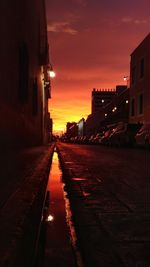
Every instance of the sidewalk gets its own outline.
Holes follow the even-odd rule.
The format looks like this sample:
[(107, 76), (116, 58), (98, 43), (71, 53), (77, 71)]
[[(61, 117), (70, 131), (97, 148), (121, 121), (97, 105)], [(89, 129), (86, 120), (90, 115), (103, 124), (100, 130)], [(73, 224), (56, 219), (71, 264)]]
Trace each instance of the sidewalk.
[(0, 185), (0, 267), (31, 267), (34, 259), (36, 243), (40, 224), (43, 205), (48, 176), (51, 164), (52, 154), (53, 154), (54, 144), (20, 151), (8, 151), (10, 152), (1, 151), (0, 160), (1, 164)]

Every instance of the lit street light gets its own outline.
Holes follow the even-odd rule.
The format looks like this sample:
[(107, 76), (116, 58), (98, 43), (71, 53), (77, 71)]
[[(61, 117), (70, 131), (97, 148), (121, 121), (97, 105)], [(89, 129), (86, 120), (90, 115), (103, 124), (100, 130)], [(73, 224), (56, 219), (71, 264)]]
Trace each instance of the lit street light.
[(123, 78), (125, 82), (126, 81), (128, 80), (128, 76), (124, 76)]
[(49, 74), (51, 78), (54, 78), (56, 75), (57, 74), (53, 71), (50, 71)]
[(123, 79), (126, 83), (127, 88), (129, 88), (129, 76), (124, 76)]
[(50, 77), (51, 78), (55, 78), (56, 76), (56, 74), (53, 69), (52, 65), (49, 65), (47, 70)]

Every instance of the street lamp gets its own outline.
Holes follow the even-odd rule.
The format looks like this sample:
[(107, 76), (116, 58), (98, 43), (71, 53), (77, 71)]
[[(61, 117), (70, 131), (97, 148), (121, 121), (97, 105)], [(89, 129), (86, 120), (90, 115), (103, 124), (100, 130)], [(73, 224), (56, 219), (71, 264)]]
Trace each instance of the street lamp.
[(50, 77), (51, 78), (55, 78), (56, 77), (56, 73), (55, 73), (51, 64), (49, 65), (48, 66), (47, 71)]
[(129, 76), (125, 76), (124, 75), (123, 80), (126, 81), (126, 85), (128, 89), (129, 87)]
[(124, 81), (127, 81), (128, 77), (129, 76), (125, 76), (123, 77)]

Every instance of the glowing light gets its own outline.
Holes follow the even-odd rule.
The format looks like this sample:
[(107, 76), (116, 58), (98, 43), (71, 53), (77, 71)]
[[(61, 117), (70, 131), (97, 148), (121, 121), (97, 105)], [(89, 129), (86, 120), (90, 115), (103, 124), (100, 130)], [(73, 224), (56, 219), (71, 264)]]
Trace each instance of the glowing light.
[(103, 98), (101, 101), (103, 104), (105, 102)]
[(47, 72), (50, 77), (51, 78), (55, 78), (56, 74), (53, 69), (52, 63), (51, 65), (50, 63), (47, 67)]
[(125, 81), (129, 80), (128, 79), (128, 76), (124, 76), (123, 79)]
[(105, 117), (107, 117), (107, 113), (105, 113)]
[(51, 71), (47, 71), (49, 72), (49, 76), (52, 78), (55, 78), (56, 77), (56, 73), (52, 70), (49, 70)]
[(83, 191), (83, 196), (86, 197), (90, 196), (91, 194), (91, 193)]
[(112, 112), (115, 112), (117, 109), (117, 107), (114, 107), (112, 110)]
[(50, 222), (54, 220), (54, 216), (50, 214), (49, 214), (47, 218), (47, 221)]
[(126, 100), (126, 104), (130, 103), (128, 102), (130, 101)]
[(76, 177), (72, 178), (72, 180), (77, 181), (83, 181), (88, 179), (80, 177), (79, 177)]

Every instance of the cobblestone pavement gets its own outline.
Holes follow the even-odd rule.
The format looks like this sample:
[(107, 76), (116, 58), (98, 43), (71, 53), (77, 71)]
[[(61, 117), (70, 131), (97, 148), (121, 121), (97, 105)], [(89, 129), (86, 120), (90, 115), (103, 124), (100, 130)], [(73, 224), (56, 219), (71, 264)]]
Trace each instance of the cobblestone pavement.
[(42, 204), (46, 188), (50, 166), (54, 145), (52, 144), (47, 146), (37, 147), (30, 149), (15, 151), (1, 151), (0, 158), (1, 165), (0, 174), (0, 267), (20, 267), (26, 266), (30, 267), (32, 263), (32, 257), (34, 257), (35, 244), (36, 242), (39, 224), (41, 219)]
[(65, 188), (68, 194), (71, 204), (73, 219), (77, 233), (78, 241), (78, 245), (81, 251), (84, 263), (86, 267), (149, 267), (150, 265), (150, 171), (149, 165), (150, 161), (150, 151), (146, 151), (138, 149), (121, 149), (98, 146), (93, 146), (61, 143), (57, 143), (57, 146), (64, 174), (63, 178), (66, 184)]

